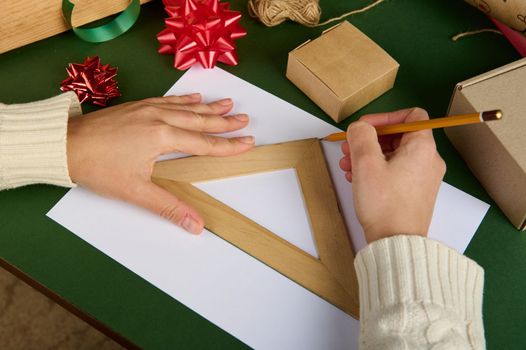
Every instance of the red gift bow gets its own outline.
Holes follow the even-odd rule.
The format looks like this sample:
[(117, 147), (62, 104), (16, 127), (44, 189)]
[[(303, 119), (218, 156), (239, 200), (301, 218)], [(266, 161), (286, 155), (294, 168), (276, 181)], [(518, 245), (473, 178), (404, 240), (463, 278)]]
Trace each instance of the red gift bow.
[(229, 9), (229, 3), (219, 3), (219, 0), (163, 0), (166, 11), (170, 17), (165, 19), (166, 28), (157, 34), (157, 38), (161, 45), (158, 52), (162, 54), (175, 54), (174, 67), (181, 70), (187, 69), (197, 61), (205, 68), (213, 68), (218, 61), (229, 65), (238, 65), (238, 59), (235, 49), (234, 40), (243, 37), (248, 33), (239, 24), (241, 13)]
[(117, 68), (109, 66), (109, 64), (101, 65), (99, 56), (93, 56), (85, 59), (83, 63), (70, 63), (66, 69), (69, 77), (61, 82), (61, 91), (74, 91), (77, 95), (80, 103), (87, 102), (101, 106), (106, 106), (109, 99), (117, 97), (121, 95), (119, 91), (115, 77), (117, 73)]

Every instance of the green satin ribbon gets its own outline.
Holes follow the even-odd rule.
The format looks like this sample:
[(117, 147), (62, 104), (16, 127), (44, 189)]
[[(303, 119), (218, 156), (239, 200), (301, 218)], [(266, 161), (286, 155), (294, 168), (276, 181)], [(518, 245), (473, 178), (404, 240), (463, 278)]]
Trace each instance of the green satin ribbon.
[(62, 0), (62, 10), (66, 20), (71, 26), (75, 34), (80, 38), (88, 42), (96, 43), (108, 41), (113, 39), (124, 33), (131, 28), (138, 18), (140, 11), (140, 0), (131, 0), (131, 2), (125, 10), (110, 22), (98, 27), (92, 28), (78, 28), (73, 26), (71, 20), (73, 10), (75, 5), (68, 0)]

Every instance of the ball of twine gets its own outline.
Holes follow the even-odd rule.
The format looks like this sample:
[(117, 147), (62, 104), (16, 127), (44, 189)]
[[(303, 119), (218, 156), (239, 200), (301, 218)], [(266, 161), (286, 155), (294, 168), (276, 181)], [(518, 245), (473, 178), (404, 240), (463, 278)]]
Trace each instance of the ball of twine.
[(304, 25), (311, 26), (318, 24), (321, 16), (321, 9), (317, 0), (249, 0), (248, 5), (250, 16), (258, 18), (262, 23), (269, 27), (276, 26), (289, 19), (296, 22)]
[(321, 13), (321, 9), (319, 5), (319, 0), (248, 0), (248, 8), (250, 16), (259, 19), (265, 25), (269, 27), (275, 26), (289, 19), (308, 27), (319, 27), (342, 19), (351, 15), (367, 11), (386, 0), (377, 0), (362, 8), (345, 13), (341, 16), (329, 19), (319, 24)]

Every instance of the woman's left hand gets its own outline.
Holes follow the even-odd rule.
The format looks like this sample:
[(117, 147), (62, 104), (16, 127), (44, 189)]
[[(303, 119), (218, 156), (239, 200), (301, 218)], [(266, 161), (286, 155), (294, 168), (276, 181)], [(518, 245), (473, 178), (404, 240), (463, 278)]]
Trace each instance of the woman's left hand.
[(151, 176), (156, 159), (161, 155), (174, 152), (179, 152), (196, 155), (228, 156), (247, 151), (254, 146), (254, 137), (226, 138), (208, 135), (238, 130), (248, 125), (249, 120), (247, 115), (242, 114), (226, 116), (233, 106), (232, 100), (226, 99), (203, 105), (199, 93), (185, 96), (171, 96), (145, 99), (141, 101), (126, 103), (94, 112), (81, 117), (69, 119), (67, 147), (69, 172), (72, 181), (105, 196), (121, 199), (155, 212), (196, 235), (204, 229), (204, 221), (197, 211), (168, 192), (151, 182)]

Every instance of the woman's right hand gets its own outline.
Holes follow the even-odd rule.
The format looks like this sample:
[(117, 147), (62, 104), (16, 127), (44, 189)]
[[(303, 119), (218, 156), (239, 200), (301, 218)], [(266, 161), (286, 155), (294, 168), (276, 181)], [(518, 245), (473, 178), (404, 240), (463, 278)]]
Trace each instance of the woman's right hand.
[(438, 191), (446, 169), (445, 163), (438, 153), (431, 130), (406, 133), (402, 135), (390, 135), (378, 137), (374, 126), (401, 123), (429, 119), (427, 111), (417, 108), (393, 112), (368, 115), (349, 125), (346, 142), (342, 144), (343, 157), (340, 162), (340, 167), (346, 172), (346, 177), (352, 184), (353, 195), (357, 216), (364, 230), (366, 241), (370, 243), (379, 239), (400, 234), (427, 236)]

